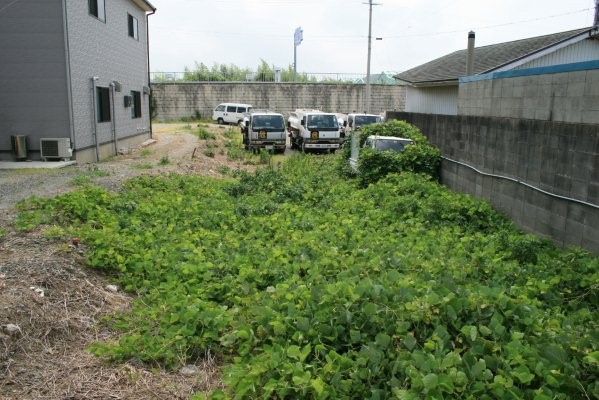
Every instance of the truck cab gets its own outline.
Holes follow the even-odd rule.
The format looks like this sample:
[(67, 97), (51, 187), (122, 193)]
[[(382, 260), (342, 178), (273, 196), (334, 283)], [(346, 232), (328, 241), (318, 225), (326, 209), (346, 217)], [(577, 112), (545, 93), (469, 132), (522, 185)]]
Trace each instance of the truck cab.
[(304, 152), (315, 150), (324, 150), (332, 152), (336, 151), (340, 147), (342, 140), (340, 133), (340, 128), (337, 116), (333, 113), (325, 113), (318, 110), (308, 110), (298, 109), (289, 116), (288, 124), (289, 135), (292, 149), (300, 149)]
[(286, 134), (284, 118), (282, 114), (277, 113), (267, 110), (256, 110), (246, 113), (240, 125), (241, 132), (243, 136), (243, 143), (246, 150), (266, 149), (278, 153), (283, 153), (286, 148)]
[(347, 120), (344, 124), (346, 136), (350, 136), (351, 132), (359, 129), (360, 127), (374, 123), (378, 123), (383, 122), (383, 118), (379, 115), (371, 114), (360, 114), (352, 113), (347, 115)]

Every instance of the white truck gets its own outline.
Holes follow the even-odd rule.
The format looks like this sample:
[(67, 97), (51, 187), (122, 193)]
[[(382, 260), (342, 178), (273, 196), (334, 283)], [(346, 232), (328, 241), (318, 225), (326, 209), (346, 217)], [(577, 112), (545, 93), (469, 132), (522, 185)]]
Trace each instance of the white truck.
[(347, 115), (347, 119), (344, 123), (344, 132), (346, 136), (350, 136), (352, 132), (358, 129), (362, 126), (368, 125), (374, 123), (378, 123), (383, 122), (383, 118), (379, 115), (371, 114), (363, 114), (351, 113)]
[(298, 109), (290, 114), (288, 121), (288, 130), (292, 149), (300, 149), (304, 152), (315, 150), (324, 150), (334, 152), (341, 147), (342, 141), (338, 119), (335, 113), (326, 113), (319, 110), (303, 109)]
[(246, 150), (252, 150), (263, 149), (270, 150), (276, 153), (283, 153), (286, 148), (286, 135), (284, 115), (267, 110), (252, 110), (251, 112), (246, 113), (240, 125), (241, 132), (243, 136), (243, 143)]

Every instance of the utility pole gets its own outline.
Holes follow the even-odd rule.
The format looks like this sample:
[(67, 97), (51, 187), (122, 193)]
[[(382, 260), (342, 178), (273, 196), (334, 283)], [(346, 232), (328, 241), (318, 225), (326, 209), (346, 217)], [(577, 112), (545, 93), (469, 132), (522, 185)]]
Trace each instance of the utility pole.
[(366, 83), (364, 105), (365, 113), (370, 113), (371, 97), (370, 72), (371, 56), (371, 50), (372, 28), (372, 5), (381, 5), (378, 3), (373, 3), (372, 0), (369, 0), (369, 3), (362, 3), (369, 5), (369, 17), (368, 40), (367, 67)]
[(294, 64), (293, 77), (293, 82), (297, 81), (296, 80), (297, 68), (297, 46), (299, 46), (303, 40), (303, 30), (299, 27), (295, 29), (294, 36), (294, 61), (293, 66)]
[(593, 26), (599, 26), (599, 0), (595, 0), (595, 13)]

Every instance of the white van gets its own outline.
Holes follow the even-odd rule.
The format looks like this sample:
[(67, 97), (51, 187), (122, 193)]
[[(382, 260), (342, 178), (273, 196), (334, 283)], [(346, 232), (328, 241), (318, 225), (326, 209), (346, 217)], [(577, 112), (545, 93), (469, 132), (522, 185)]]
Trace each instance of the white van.
[(245, 114), (252, 110), (252, 105), (248, 104), (234, 103), (220, 103), (214, 110), (212, 116), (212, 120), (215, 121), (219, 124), (238, 124), (242, 122)]

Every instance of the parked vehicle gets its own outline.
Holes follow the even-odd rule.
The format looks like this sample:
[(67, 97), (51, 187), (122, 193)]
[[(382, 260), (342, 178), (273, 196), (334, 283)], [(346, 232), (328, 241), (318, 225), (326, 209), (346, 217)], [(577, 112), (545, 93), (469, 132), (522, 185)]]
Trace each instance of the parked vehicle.
[(245, 113), (252, 111), (252, 105), (248, 104), (236, 103), (220, 103), (213, 111), (212, 120), (217, 122), (219, 124), (238, 124), (242, 122), (244, 117)]
[(340, 134), (340, 126), (336, 114), (332, 113), (326, 113), (319, 110), (298, 109), (291, 113), (288, 119), (288, 130), (292, 149), (300, 149), (304, 152), (314, 150), (325, 150), (333, 152), (340, 148), (342, 141)]
[[(377, 151), (385, 151), (402, 152), (406, 146), (416, 143), (411, 139), (391, 136), (384, 136), (372, 135), (367, 137), (362, 148), (370, 148)], [(352, 136), (352, 152), (349, 161), (350, 165), (354, 171), (357, 171), (358, 158), (361, 150), (357, 145), (359, 139), (357, 135)]]
[(243, 137), (243, 143), (246, 150), (264, 149), (273, 151), (279, 153), (283, 153), (286, 148), (286, 133), (284, 115), (267, 110), (254, 110), (246, 114), (240, 126)]
[(383, 122), (383, 118), (379, 115), (371, 114), (362, 114), (352, 113), (347, 115), (347, 119), (344, 123), (344, 131), (346, 136), (350, 135), (352, 131), (358, 130), (360, 127), (374, 123), (378, 123)]

